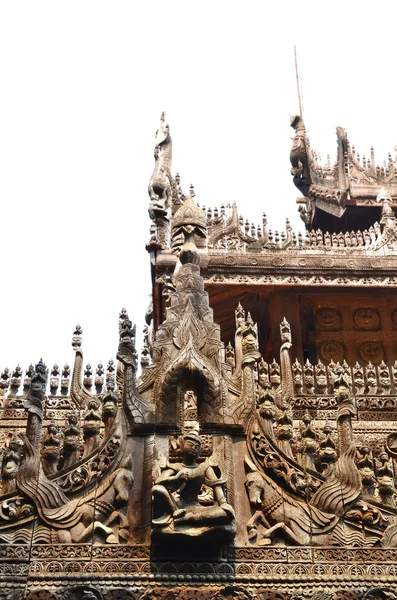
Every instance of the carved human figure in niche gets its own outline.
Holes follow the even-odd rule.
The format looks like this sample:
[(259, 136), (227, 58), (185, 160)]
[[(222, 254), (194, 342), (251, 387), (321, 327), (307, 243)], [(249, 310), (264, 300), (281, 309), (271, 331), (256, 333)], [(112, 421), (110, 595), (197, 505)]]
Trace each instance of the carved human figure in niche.
[(16, 477), (22, 458), (23, 445), (22, 441), (18, 436), (14, 435), (11, 439), (7, 448), (4, 454), (1, 471), (3, 483), (2, 488), (2, 493), (6, 494), (15, 491), (16, 487)]
[(184, 397), (184, 421), (197, 421), (197, 396), (193, 390), (186, 390)]
[[(197, 462), (201, 448), (201, 438), (195, 430), (191, 430), (183, 438), (182, 454), (183, 458), (181, 463), (167, 464), (152, 489), (153, 503), (152, 534), (154, 539), (197, 537), (219, 539), (230, 538), (235, 532), (233, 523), (235, 516), (234, 510), (226, 501), (223, 486), (225, 479), (216, 475), (214, 467), (210, 465), (208, 459), (201, 463)], [(204, 506), (199, 502), (199, 495), (203, 484), (212, 487), (215, 504)]]

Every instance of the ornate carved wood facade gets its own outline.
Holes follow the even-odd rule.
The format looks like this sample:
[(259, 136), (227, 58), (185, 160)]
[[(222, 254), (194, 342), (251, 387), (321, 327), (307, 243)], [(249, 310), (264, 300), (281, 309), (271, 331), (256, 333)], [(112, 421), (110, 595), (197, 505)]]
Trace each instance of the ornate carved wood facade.
[[(308, 144), (302, 117), (293, 119), (296, 135), (291, 156), (293, 179), (304, 196), (306, 235), (293, 233), (288, 221), (284, 232), (270, 232), (265, 217), (259, 227), (239, 217), (236, 205), (205, 210), (196, 204), (192, 186), (185, 196), (178, 176), (172, 176), (172, 141), (163, 117), (156, 137), (155, 168), (149, 184), (151, 229), (148, 245), (153, 275), (153, 302), (147, 311), (144, 344), (139, 358), (135, 345), (135, 330), (125, 308), (119, 314), (120, 345), (108, 365), (84, 366), (80, 325), (73, 331), (74, 366), (48, 368), (42, 360), (27, 369), (3, 370), (0, 375), (1, 494), (0, 499), (0, 597), (10, 600), (114, 600), (241, 599), (276, 600), (377, 600), (397, 597), (397, 299), (394, 165), (378, 170), (372, 164), (361, 165), (347, 141), (345, 130), (338, 129), (338, 157), (335, 167), (320, 168)], [(350, 222), (364, 225), (349, 232)]]

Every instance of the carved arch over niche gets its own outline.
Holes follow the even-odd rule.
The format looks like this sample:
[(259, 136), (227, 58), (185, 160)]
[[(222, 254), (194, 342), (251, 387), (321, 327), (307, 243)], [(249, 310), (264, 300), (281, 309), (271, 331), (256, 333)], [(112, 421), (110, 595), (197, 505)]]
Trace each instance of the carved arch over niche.
[(157, 424), (176, 425), (181, 428), (183, 424), (183, 398), (186, 391), (190, 389), (196, 393), (198, 418), (202, 424), (220, 422), (220, 411), (222, 395), (219, 375), (209, 359), (201, 353), (194, 346), (191, 336), (188, 344), (169, 365), (160, 384), (160, 395), (158, 399)]
[(162, 386), (160, 411), (158, 413), (158, 424), (167, 423), (177, 424), (179, 428), (183, 428), (183, 410), (184, 396), (187, 391), (191, 390), (195, 392), (197, 399), (197, 410), (198, 420), (203, 423), (215, 420), (215, 407), (219, 393), (219, 382), (215, 380), (213, 376), (207, 368), (204, 375), (201, 368), (193, 362), (189, 364), (181, 364), (167, 372)]

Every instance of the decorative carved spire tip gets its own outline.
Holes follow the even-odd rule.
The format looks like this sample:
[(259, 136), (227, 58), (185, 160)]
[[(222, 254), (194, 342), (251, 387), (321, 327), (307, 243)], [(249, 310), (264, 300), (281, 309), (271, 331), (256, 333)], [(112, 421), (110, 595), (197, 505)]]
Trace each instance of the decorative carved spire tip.
[(287, 321), (285, 317), (284, 317), (280, 325), (280, 329), (281, 339), (282, 343), (291, 343), (291, 330), (289, 322)]
[(81, 347), (82, 341), (82, 335), (83, 331), (81, 325), (77, 324), (74, 331), (72, 339), (72, 346), (74, 349), (79, 348)]

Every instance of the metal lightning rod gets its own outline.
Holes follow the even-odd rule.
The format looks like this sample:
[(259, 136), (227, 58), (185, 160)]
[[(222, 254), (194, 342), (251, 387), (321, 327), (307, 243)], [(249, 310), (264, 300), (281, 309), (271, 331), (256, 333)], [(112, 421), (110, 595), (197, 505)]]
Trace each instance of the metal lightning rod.
[(295, 66), (296, 76), (297, 88), (299, 104), (299, 113), (302, 118), (302, 107), (301, 96), (299, 79), (298, 68), (296, 45), (294, 45), (294, 50)]

